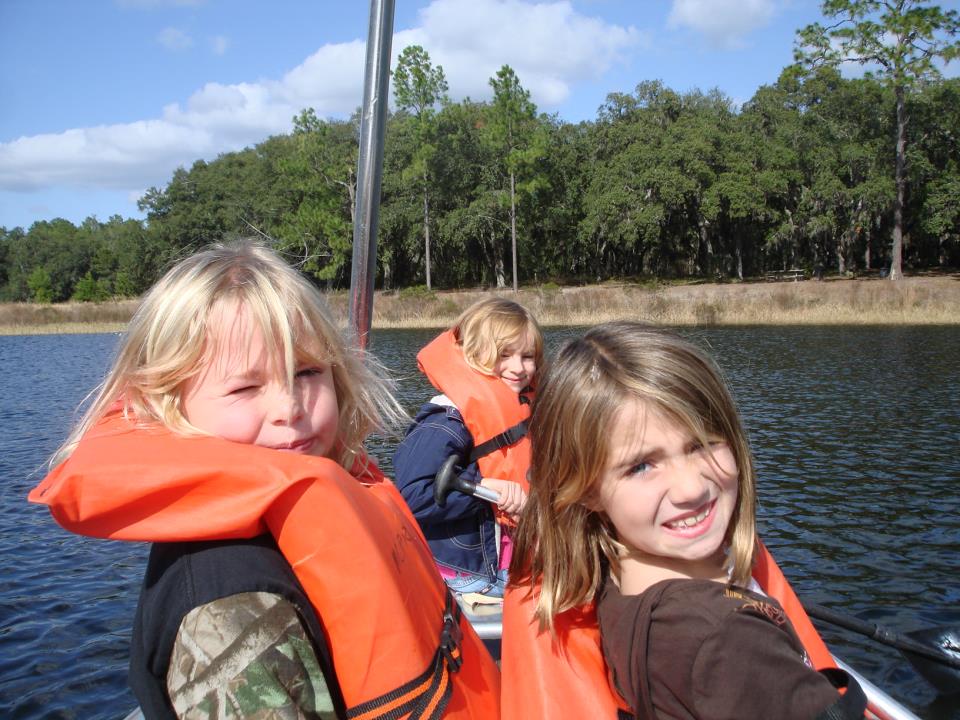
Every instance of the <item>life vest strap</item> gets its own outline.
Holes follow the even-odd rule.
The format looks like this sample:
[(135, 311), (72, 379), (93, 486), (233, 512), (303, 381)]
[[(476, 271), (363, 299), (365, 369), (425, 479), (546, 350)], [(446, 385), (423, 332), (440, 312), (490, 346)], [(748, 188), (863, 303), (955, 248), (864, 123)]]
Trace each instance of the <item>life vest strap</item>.
[(499, 449), (508, 447), (518, 442), (527, 435), (527, 420), (524, 420), (496, 435), (482, 443), (475, 446), (469, 457), (468, 464), (472, 464), (480, 458), (485, 456)]
[(450, 675), (459, 671), (462, 665), (462, 631), (460, 626), (462, 611), (448, 589), (437, 651), (427, 669), (420, 675), (397, 689), (347, 710), (347, 719), (355, 720), (440, 720), (452, 695), (453, 687)]

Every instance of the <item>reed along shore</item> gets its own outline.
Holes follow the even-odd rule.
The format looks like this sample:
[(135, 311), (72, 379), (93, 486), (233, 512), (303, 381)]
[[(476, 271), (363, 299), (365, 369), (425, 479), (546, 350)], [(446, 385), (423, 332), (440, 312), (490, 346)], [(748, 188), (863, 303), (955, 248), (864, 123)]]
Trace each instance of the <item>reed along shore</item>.
[[(925, 325), (960, 324), (960, 273), (908, 277), (896, 282), (878, 278), (712, 283), (623, 283), (570, 287), (547, 285), (521, 288), (515, 296), (511, 289), (432, 291), (421, 288), (375, 293), (373, 328), (440, 328), (450, 326), (462, 310), (478, 299), (494, 294), (515, 299), (530, 309), (544, 326), (585, 326), (616, 319), (640, 320), (667, 326), (784, 325)], [(135, 298), (99, 303), (32, 304), (20, 303), (0, 304), (0, 335), (121, 332), (137, 306)], [(326, 293), (334, 314), (345, 324), (349, 301), (347, 291)]]

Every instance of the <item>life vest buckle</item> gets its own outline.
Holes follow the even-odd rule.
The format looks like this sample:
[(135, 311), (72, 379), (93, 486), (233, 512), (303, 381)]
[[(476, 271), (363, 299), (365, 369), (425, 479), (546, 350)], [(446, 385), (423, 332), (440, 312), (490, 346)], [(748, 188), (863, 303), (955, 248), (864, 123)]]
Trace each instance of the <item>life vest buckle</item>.
[(443, 625), (440, 635), (440, 650), (445, 658), (450, 672), (457, 673), (462, 665), (462, 659), (461, 646), (463, 635), (459, 622), (460, 616), (459, 606), (448, 592), (446, 606), (443, 616)]

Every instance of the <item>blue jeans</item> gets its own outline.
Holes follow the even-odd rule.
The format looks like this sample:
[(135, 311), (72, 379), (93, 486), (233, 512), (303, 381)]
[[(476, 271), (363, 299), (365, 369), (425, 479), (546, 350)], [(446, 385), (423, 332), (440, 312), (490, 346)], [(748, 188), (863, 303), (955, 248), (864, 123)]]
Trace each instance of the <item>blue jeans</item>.
[(503, 598), (506, 582), (506, 571), (500, 571), (495, 579), (482, 575), (458, 573), (453, 578), (444, 578), (445, 582), (452, 592), (459, 594), (470, 593), (477, 593), (496, 598)]

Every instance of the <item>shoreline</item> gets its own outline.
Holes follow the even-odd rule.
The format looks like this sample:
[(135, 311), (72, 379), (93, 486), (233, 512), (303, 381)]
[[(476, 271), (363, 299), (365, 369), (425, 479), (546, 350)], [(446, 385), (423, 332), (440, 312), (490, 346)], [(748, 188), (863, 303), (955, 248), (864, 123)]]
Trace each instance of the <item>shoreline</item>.
[[(480, 298), (495, 295), (514, 299), (528, 307), (544, 327), (586, 326), (610, 320), (631, 319), (672, 326), (824, 325), (960, 325), (960, 273), (908, 277), (896, 282), (874, 278), (830, 278), (823, 280), (676, 284), (656, 283), (644, 284), (624, 283), (569, 287), (550, 285), (520, 288), (516, 296), (511, 289), (438, 291), (429, 292), (422, 288), (375, 293), (372, 327), (378, 329), (446, 328), (452, 325), (461, 311)], [(0, 335), (121, 333), (138, 305), (136, 298), (102, 303), (69, 303), (50, 305), (19, 303), (0, 304)], [(334, 317), (345, 326), (348, 312), (348, 292), (340, 291), (325, 294)]]

